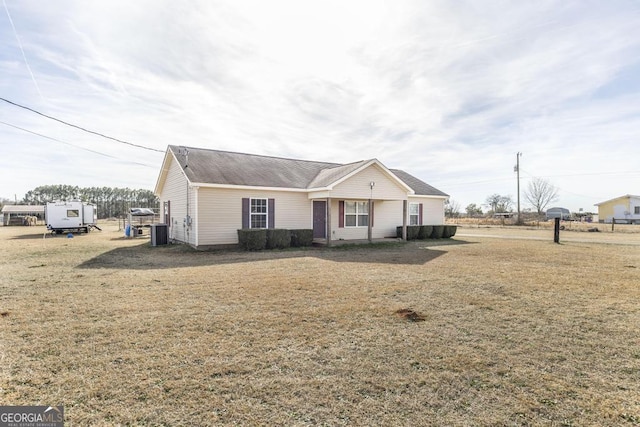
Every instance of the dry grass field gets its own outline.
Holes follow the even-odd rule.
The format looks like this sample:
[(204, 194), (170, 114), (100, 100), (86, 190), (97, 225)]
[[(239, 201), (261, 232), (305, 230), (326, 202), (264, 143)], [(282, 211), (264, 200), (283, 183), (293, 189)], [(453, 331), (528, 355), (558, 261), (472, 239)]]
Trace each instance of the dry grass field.
[[(455, 238), (445, 241), (252, 253), (232, 252), (196, 252), (183, 246), (151, 247), (146, 239), (125, 240), (113, 225), (105, 224), (104, 231), (69, 238), (43, 235), (44, 227), (0, 227), (0, 394), (3, 405), (64, 404), (67, 426), (363, 425), (408, 426), (631, 426), (640, 424), (640, 233), (562, 233), (561, 244), (554, 244), (549, 230), (460, 228)], [(416, 311), (425, 321), (410, 321), (394, 312), (407, 308)]]

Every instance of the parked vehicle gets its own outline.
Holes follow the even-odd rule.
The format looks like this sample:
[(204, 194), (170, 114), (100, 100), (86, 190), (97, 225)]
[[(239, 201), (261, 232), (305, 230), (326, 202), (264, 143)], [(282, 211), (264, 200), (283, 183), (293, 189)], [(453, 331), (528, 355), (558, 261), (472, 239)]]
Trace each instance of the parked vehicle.
[(45, 218), (47, 229), (58, 234), (65, 232), (89, 232), (91, 228), (99, 229), (96, 224), (97, 222), (97, 209), (95, 205), (84, 203), (80, 201), (71, 201), (67, 202), (49, 202), (45, 207)]

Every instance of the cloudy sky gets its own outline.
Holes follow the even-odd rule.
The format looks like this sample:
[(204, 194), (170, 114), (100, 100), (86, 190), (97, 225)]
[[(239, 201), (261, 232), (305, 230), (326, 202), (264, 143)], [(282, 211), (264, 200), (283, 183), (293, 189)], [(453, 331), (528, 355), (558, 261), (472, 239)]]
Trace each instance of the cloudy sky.
[[(166, 145), (171, 144), (322, 161), (349, 162), (375, 157), (390, 168), (401, 168), (444, 191), (464, 209), (469, 203), (484, 204), (490, 194), (517, 196), (516, 155), (521, 152), (521, 191), (537, 176), (560, 188), (558, 205), (593, 212), (595, 203), (622, 195), (640, 193), (640, 0), (559, 1), (377, 1), (228, 0), (174, 1), (1, 0), (0, 23), (0, 197), (13, 199), (42, 184), (154, 188)], [(135, 147), (81, 131), (9, 103), (5, 100), (105, 135), (149, 149)]]

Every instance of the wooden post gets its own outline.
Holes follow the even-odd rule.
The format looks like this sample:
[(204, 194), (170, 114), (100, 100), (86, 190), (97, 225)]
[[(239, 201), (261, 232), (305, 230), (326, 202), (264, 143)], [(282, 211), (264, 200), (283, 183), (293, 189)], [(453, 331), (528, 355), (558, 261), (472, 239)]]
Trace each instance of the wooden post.
[(560, 218), (555, 218), (554, 221), (554, 243), (559, 243), (560, 229)]
[(407, 200), (403, 200), (403, 216), (402, 235), (402, 239), (406, 241), (407, 239), (407, 208), (408, 204)]
[(615, 220), (615, 218), (612, 218), (612, 226), (611, 231), (614, 232)]

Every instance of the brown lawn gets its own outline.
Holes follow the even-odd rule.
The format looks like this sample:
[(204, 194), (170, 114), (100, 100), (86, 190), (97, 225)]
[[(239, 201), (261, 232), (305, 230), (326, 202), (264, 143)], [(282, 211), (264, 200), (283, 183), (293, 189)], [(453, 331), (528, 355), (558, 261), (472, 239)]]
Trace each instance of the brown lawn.
[[(63, 404), (68, 426), (103, 425), (477, 425), (630, 426), (640, 424), (640, 233), (562, 233), (560, 245), (554, 244), (549, 230), (460, 228), (455, 239), (359, 247), (261, 252), (195, 252), (182, 246), (150, 247), (146, 239), (126, 240), (113, 224), (105, 224), (104, 231), (69, 238), (45, 236), (43, 227), (0, 227), (0, 393), (3, 405)], [(403, 308), (412, 309), (426, 320), (414, 323), (394, 313)]]

